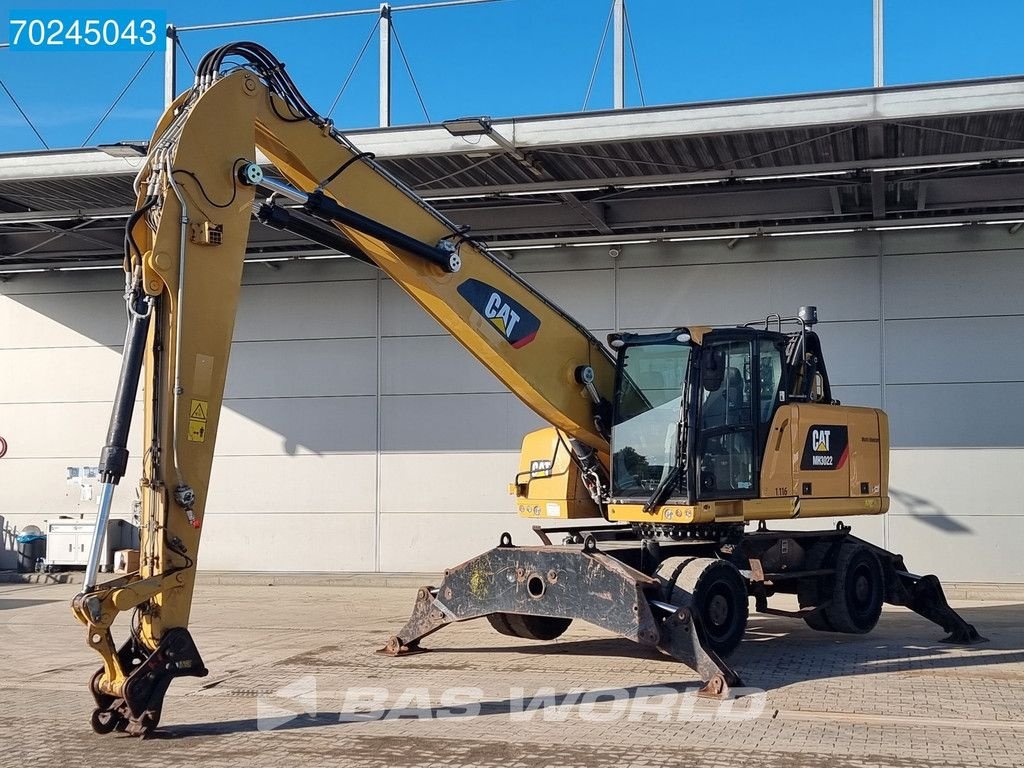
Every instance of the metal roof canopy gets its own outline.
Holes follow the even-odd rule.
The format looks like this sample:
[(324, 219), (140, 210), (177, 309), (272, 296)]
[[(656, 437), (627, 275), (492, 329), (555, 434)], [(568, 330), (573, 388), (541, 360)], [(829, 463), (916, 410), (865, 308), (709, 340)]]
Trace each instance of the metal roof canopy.
[[(576, 114), (484, 121), (479, 135), (454, 136), (442, 125), (350, 131), (351, 140), (455, 221), (495, 248), (707, 238), (963, 223), (1016, 222), (1024, 213), (1024, 78), (999, 79)], [(0, 271), (117, 264), (121, 259), (123, 222), (134, 201), (130, 183), (144, 158), (117, 156), (96, 149), (0, 154)], [(323, 255), (322, 249), (254, 223), (249, 249), (250, 258)]]

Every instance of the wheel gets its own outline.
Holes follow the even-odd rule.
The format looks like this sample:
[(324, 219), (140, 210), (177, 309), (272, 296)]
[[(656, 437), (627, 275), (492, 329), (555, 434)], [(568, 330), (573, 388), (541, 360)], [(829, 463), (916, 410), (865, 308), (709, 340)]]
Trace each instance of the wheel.
[(723, 658), (732, 653), (739, 644), (745, 633), (748, 615), (748, 594), (746, 584), (736, 567), (727, 561), (711, 558), (675, 558), (667, 558), (659, 567), (657, 574), (666, 583), (665, 600), (674, 605), (691, 608), (698, 618), (705, 645)]
[(496, 613), (487, 615), (487, 620), (495, 630), (504, 635), (535, 640), (552, 640), (562, 635), (571, 624), (572, 619), (507, 613)]
[[(820, 605), (831, 597), (831, 577), (819, 577), (800, 578), (798, 585), (798, 595), (800, 608)], [(816, 542), (808, 551), (805, 560), (805, 569), (810, 570), (824, 569), (829, 561), (833, 546), (831, 541), (826, 540)], [(813, 630), (826, 632), (834, 631), (824, 609), (803, 618), (806, 624)]]
[(841, 546), (838, 554), (832, 592), (832, 602), (823, 610), (834, 631), (851, 634), (863, 634), (872, 630), (880, 617), (884, 595), (884, 572), (876, 555), (866, 546), (848, 543)]

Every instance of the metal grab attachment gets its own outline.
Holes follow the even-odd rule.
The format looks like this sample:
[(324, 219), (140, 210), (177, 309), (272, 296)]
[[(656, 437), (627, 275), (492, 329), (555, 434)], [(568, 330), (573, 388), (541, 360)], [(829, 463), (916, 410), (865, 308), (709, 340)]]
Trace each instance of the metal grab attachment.
[(450, 624), (498, 613), (584, 620), (648, 647), (655, 647), (697, 671), (704, 685), (702, 696), (727, 697), (730, 687), (742, 685), (738, 675), (702, 643), (696, 617), (689, 610), (657, 601), (661, 582), (602, 552), (566, 546), (515, 547), (506, 543), (447, 571), (439, 587), (421, 587), (410, 618), (397, 635), (391, 637), (380, 653), (396, 656), (423, 651), (418, 645), (423, 638)]
[(164, 698), (170, 682), (175, 678), (187, 676), (205, 677), (208, 673), (188, 629), (177, 628), (167, 631), (156, 650), (150, 653), (131, 639), (118, 651), (118, 660), (124, 670), (132, 670), (123, 684), (120, 696), (113, 696), (101, 690), (99, 684), (103, 675), (103, 667), (94, 675), (91, 687), (97, 706), (92, 715), (91, 722), (94, 731), (101, 734), (116, 730), (145, 738), (156, 728), (160, 720)]

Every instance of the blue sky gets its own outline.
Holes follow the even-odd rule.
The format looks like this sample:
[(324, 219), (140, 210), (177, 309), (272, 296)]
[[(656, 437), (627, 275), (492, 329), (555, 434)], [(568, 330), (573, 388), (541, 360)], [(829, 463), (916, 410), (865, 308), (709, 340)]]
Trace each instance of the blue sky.
[[(871, 0), (626, 0), (647, 104), (664, 104), (862, 87), (871, 85)], [(463, 115), (521, 116), (581, 109), (611, 0), (505, 0), (489, 4), (395, 14), (395, 26), (433, 122)], [(886, 81), (892, 84), (1022, 74), (1024, 65), (1019, 33), (1024, 26), (1024, 3), (1014, 0), (888, 0), (886, 7)], [(145, 58), (139, 52), (40, 53), (0, 50), (0, 74), (51, 147), (79, 146)], [(326, 112), (376, 19), (372, 15), (321, 21), (182, 34), (182, 42), (193, 62), (214, 45), (243, 37), (265, 44), (287, 63), (292, 76), (314, 106)], [(168, 20), (179, 25), (377, 6), (376, 0), (335, 0), (218, 2), (186, 0), (101, 1), (97, 3), (13, 2), (0, 1), (0, 40), (7, 40), (9, 11), (14, 8), (153, 8), (166, 10)], [(147, 137), (161, 109), (163, 66), (161, 53), (156, 54), (90, 143)], [(374, 39), (333, 116), (341, 128), (367, 127), (376, 124), (377, 51)], [(0, 152), (33, 149), (41, 145), (6, 96), (0, 91)], [(396, 48), (394, 52), (394, 124), (426, 122)], [(611, 50), (608, 40), (588, 108), (611, 107)], [(630, 62), (627, 105), (640, 106), (640, 96)], [(189, 83), (191, 73), (183, 59), (179, 63), (179, 87)]]

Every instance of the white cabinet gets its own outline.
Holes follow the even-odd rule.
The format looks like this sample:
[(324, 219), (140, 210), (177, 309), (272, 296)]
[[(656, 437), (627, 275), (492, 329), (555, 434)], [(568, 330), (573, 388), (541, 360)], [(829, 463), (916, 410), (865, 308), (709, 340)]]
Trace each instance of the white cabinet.
[(47, 523), (46, 537), (46, 565), (51, 566), (83, 566), (87, 564), (92, 537), (95, 526), (93, 522), (78, 521), (72, 522), (62, 522)]
[[(96, 522), (89, 520), (59, 520), (46, 523), (46, 554), (45, 563), (48, 568), (57, 567), (79, 566), (83, 567), (87, 565)], [(100, 569), (104, 571), (112, 571), (112, 552), (125, 546), (133, 527), (124, 520), (115, 519), (109, 521), (100, 558)]]

